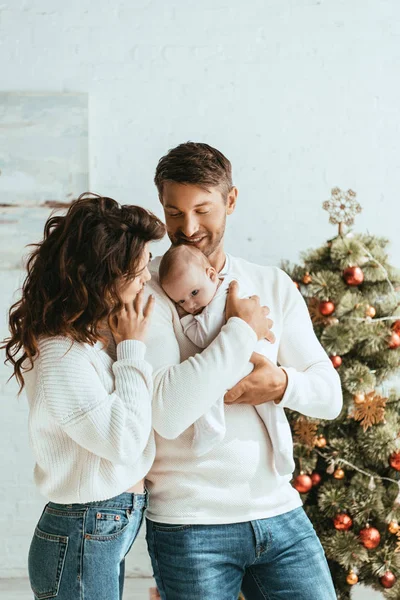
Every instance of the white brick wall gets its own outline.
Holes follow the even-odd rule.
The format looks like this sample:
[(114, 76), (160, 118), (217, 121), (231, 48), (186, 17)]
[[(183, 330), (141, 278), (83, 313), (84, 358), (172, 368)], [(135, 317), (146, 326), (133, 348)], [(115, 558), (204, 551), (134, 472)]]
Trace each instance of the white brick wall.
[[(300, 250), (319, 244), (336, 233), (320, 206), (334, 185), (355, 189), (365, 210), (357, 219), (358, 228), (391, 237), (393, 261), (400, 265), (399, 207), (400, 171), (399, 73), (400, 61), (400, 6), (397, 0), (255, 0), (246, 3), (239, 0), (123, 0), (69, 0), (4, 0), (0, 6), (0, 84), (3, 91), (89, 92), (91, 190), (112, 195), (121, 201), (141, 203), (159, 211), (152, 178), (156, 161), (169, 148), (184, 140), (204, 140), (219, 147), (233, 161), (235, 180), (241, 191), (238, 208), (229, 225), (228, 248), (250, 259), (276, 264), (284, 257), (296, 259)], [(26, 409), (12, 400), (13, 386), (2, 387), (1, 445), (5, 459), (0, 496), (0, 525), (4, 541), (0, 548), (0, 576), (23, 573), (31, 527), (40, 512), (41, 503), (31, 485), (31, 458), (26, 439)], [(1, 306), (6, 306), (13, 282), (11, 273), (2, 286)], [(148, 570), (146, 558), (133, 557), (129, 569)], [(145, 555), (143, 546), (137, 547), (137, 554)]]

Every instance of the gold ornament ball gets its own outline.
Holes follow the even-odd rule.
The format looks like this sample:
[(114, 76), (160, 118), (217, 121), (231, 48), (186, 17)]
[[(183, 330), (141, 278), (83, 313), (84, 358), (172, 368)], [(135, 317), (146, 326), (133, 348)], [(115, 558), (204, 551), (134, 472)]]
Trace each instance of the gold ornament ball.
[(356, 393), (354, 396), (354, 403), (357, 405), (363, 404), (365, 401), (365, 394), (363, 393)]
[(365, 312), (366, 317), (374, 318), (376, 314), (376, 310), (373, 306), (369, 305), (366, 310), (366, 314)]
[(300, 287), (300, 286), (298, 282), (297, 281), (293, 281), (294, 284), (299, 291)]
[(393, 587), (396, 582), (396, 578), (394, 574), (390, 571), (388, 569), (380, 579), (381, 584), (384, 588), (389, 589)]
[(370, 549), (375, 549), (379, 545), (381, 537), (379, 531), (373, 527), (368, 526), (360, 531), (359, 535), (361, 542), (365, 548)]
[(315, 446), (319, 448), (323, 448), (327, 445), (327, 441), (325, 437), (322, 435), (321, 435), (316, 439), (315, 444)]
[(306, 285), (310, 284), (312, 282), (312, 278), (309, 272), (306, 272), (304, 276), (303, 277), (303, 283)]
[(339, 468), (334, 471), (333, 476), (336, 479), (340, 480), (344, 479), (345, 475), (345, 473), (343, 469), (341, 468)]
[(388, 525), (388, 531), (393, 534), (397, 534), (399, 532), (400, 528), (399, 523), (396, 521), (392, 520)]
[(349, 585), (353, 585), (357, 584), (359, 579), (358, 578), (357, 574), (353, 571), (350, 571), (347, 576), (346, 579), (346, 580)]

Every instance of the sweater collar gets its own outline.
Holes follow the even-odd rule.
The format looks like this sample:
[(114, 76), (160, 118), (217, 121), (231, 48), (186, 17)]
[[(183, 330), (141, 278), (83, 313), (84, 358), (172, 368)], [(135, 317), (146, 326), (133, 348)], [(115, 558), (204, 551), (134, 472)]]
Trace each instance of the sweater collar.
[(226, 276), (228, 273), (231, 267), (231, 257), (227, 252), (226, 254), (226, 259), (224, 265), (219, 273), (220, 276)]

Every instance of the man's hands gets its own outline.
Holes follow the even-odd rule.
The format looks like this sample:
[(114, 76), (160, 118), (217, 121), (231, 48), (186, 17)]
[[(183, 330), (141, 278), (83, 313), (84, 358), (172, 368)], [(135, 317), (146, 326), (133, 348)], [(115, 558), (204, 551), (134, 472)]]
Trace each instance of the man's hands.
[(245, 321), (256, 333), (258, 340), (265, 338), (273, 344), (275, 340), (275, 336), (271, 330), (273, 323), (270, 319), (266, 318), (270, 311), (266, 306), (261, 306), (259, 296), (252, 296), (247, 299), (239, 299), (238, 294), (239, 286), (237, 281), (232, 281), (229, 288), (226, 306), (226, 321), (231, 317), (238, 317)]
[(257, 405), (272, 401), (279, 403), (285, 393), (287, 385), (287, 375), (284, 370), (273, 363), (266, 357), (257, 353), (253, 353), (250, 360), (254, 365), (254, 370), (246, 377), (241, 380), (230, 390), (225, 395), (224, 399), (225, 403), (230, 404), (247, 403), (245, 404)]
[[(244, 378), (225, 394), (224, 400), (226, 404), (241, 403), (256, 405), (271, 401), (279, 403), (285, 392), (287, 385), (287, 373), (264, 356), (254, 352), (250, 360), (254, 365), (254, 371)], [(259, 296), (252, 296), (248, 299), (239, 299), (238, 294), (239, 285), (237, 281), (232, 281), (229, 288), (226, 310), (226, 320), (235, 315), (242, 319), (250, 325), (256, 333), (259, 340), (265, 338), (271, 343), (275, 343), (275, 335), (271, 330), (273, 323), (271, 319), (266, 318), (270, 311), (266, 306), (261, 306)]]

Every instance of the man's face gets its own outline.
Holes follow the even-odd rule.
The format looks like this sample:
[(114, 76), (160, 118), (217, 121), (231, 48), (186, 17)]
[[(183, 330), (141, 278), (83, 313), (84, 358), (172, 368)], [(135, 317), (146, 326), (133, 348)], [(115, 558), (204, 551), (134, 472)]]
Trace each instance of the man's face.
[(201, 250), (206, 257), (210, 256), (221, 246), (225, 230), (226, 216), (232, 213), (235, 207), (237, 192), (236, 188), (232, 188), (226, 203), (218, 187), (212, 187), (207, 190), (194, 185), (171, 182), (165, 182), (163, 188), (162, 202), (164, 210), (168, 236), (174, 246), (182, 244), (195, 246)]

